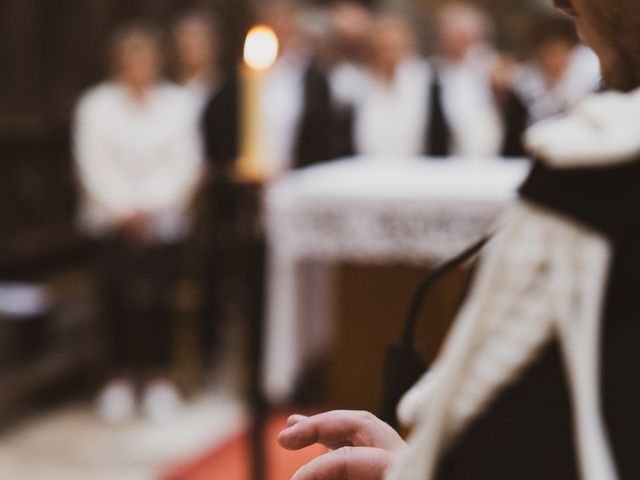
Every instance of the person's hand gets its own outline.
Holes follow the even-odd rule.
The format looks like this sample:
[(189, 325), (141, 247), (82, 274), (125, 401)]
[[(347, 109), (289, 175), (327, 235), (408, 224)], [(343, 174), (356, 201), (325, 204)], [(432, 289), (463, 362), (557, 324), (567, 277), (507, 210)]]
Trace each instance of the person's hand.
[(406, 445), (400, 436), (391, 427), (368, 412), (334, 411), (311, 417), (295, 415), (288, 419), (288, 428), (280, 433), (278, 440), (281, 446), (290, 450), (299, 450), (317, 443), (324, 445), (332, 451), (317, 458), (301, 468), (294, 476), (292, 480), (382, 480), (386, 471), (397, 455)]

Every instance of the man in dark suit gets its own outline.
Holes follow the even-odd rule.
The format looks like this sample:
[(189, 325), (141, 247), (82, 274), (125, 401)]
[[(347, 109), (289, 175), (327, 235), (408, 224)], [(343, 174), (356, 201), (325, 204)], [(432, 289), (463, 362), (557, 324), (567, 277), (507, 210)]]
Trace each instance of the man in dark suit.
[[(246, 249), (256, 249), (251, 240), (240, 238), (255, 221), (258, 200), (252, 187), (240, 186), (232, 180), (242, 149), (243, 133), (241, 129), (242, 101), (242, 79), (239, 69), (228, 73), (221, 81), (216, 92), (205, 107), (201, 124), (206, 156), (213, 173), (208, 192), (207, 236), (210, 250), (206, 268), (208, 289), (207, 319), (225, 319), (227, 310), (261, 311), (260, 292), (264, 289), (259, 281), (249, 281), (247, 276), (256, 277), (255, 270), (261, 268), (261, 253), (258, 261), (246, 261)], [(279, 40), (280, 50), (275, 64), (262, 75), (260, 100), (255, 107), (256, 114), (260, 115), (261, 155), (269, 174), (278, 174), (293, 168), (300, 168), (328, 160), (331, 156), (329, 129), (332, 115), (328, 81), (316, 65), (301, 25), (299, 11), (294, 5), (277, 3), (268, 5), (262, 12), (262, 22), (273, 28)], [(216, 350), (213, 340), (221, 340), (221, 324), (215, 324), (216, 332), (206, 334), (204, 341), (208, 350)], [(242, 257), (242, 267), (238, 267), (238, 257)]]
[(414, 32), (407, 19), (399, 15), (382, 14), (375, 18), (371, 27), (370, 38), (372, 53), (370, 66), (360, 80), (359, 97), (352, 102), (351, 111), (346, 114), (345, 127), (341, 131), (345, 138), (341, 143), (345, 148), (341, 155), (364, 155), (368, 157), (420, 156), (425, 155), (443, 157), (450, 154), (450, 133), (441, 98), (441, 86), (435, 69), (418, 55), (417, 40)]
[[(329, 127), (331, 119), (331, 102), (328, 81), (319, 68), (314, 64), (313, 55), (308, 46), (299, 21), (299, 11), (293, 4), (277, 3), (264, 8), (262, 17), (265, 23), (274, 29), (280, 44), (279, 56), (273, 67), (266, 72), (261, 87), (261, 99), (257, 108), (261, 119), (265, 160), (273, 163), (274, 170), (279, 171), (307, 166), (329, 159), (330, 155)], [(234, 165), (239, 155), (241, 141), (240, 122), (240, 102), (241, 86), (239, 72), (233, 71), (227, 76), (218, 92), (211, 100), (205, 110), (203, 121), (204, 136), (207, 156), (215, 169), (226, 169)]]

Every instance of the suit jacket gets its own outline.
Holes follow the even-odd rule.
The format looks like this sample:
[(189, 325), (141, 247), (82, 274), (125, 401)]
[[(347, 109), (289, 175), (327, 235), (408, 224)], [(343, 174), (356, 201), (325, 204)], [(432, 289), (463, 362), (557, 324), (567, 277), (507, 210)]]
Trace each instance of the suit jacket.
[[(297, 129), (294, 145), (294, 167), (298, 168), (318, 163), (327, 160), (331, 157), (329, 132), (332, 115), (330, 93), (328, 82), (323, 73), (312, 64), (307, 70), (304, 76), (303, 101), (303, 111)], [(241, 137), (239, 132), (240, 112), (239, 104), (240, 86), (238, 73), (234, 70), (228, 76), (220, 89), (212, 98), (205, 109), (202, 124), (206, 155), (210, 162), (217, 168), (227, 168), (233, 165), (239, 154)]]
[(528, 109), (516, 93), (515, 91), (508, 90), (502, 102), (501, 109), (505, 131), (502, 147), (502, 155), (505, 157), (525, 157), (527, 154), (523, 139), (526, 131), (529, 125), (528, 121), (529, 117)]

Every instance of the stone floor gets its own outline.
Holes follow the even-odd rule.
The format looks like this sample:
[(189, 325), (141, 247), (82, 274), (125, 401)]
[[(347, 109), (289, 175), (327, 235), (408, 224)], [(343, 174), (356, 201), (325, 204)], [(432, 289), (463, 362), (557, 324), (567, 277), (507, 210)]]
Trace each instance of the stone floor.
[(115, 427), (106, 425), (98, 419), (90, 405), (83, 404), (69, 405), (57, 410), (31, 419), (14, 430), (4, 433), (0, 438), (0, 480), (159, 480), (167, 467), (199, 455), (243, 429), (246, 419), (246, 413), (242, 404), (230, 390), (219, 389), (204, 394), (193, 400), (171, 421), (163, 425), (152, 424), (141, 419), (122, 426)]
[(225, 347), (221, 353), (218, 364), (209, 374), (208, 387), (189, 401), (171, 421), (158, 425), (140, 418), (121, 426), (110, 426), (101, 421), (90, 403), (73, 403), (31, 417), (14, 428), (0, 433), (0, 480), (162, 480), (163, 472), (170, 468), (198, 458), (244, 430), (247, 426), (248, 414), (242, 392), (246, 390), (246, 368), (244, 360), (242, 328), (237, 325), (225, 332)]

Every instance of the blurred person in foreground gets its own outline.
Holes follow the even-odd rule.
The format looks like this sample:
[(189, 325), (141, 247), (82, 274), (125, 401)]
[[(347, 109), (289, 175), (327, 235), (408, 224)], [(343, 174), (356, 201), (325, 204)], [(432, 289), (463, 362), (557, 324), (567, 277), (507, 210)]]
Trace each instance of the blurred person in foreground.
[(441, 103), (441, 89), (433, 69), (427, 61), (419, 56), (414, 32), (408, 21), (400, 16), (379, 15), (373, 23), (370, 35), (373, 55), (370, 72), (359, 87), (364, 97), (354, 103), (352, 123), (349, 129), (353, 153), (374, 158), (393, 158), (429, 155), (434, 156), (446, 156), (449, 151), (449, 134)]
[(640, 478), (640, 457), (637, 452), (637, 440), (640, 436), (640, 383), (636, 372), (640, 357), (640, 310), (637, 300), (637, 280), (640, 275), (640, 215), (636, 191), (640, 180), (640, 7), (634, 0), (557, 0), (556, 4), (575, 19), (580, 37), (599, 55), (607, 92), (590, 95), (562, 116), (539, 123), (527, 132), (527, 149), (537, 161), (516, 202), (485, 251), (470, 294), (433, 369), (404, 398), (398, 414), (414, 428), (408, 445), (386, 424), (366, 413), (334, 412), (313, 417), (293, 416), (278, 440), (284, 447), (297, 450), (317, 441), (334, 450), (303, 467), (294, 478), (298, 480), (429, 480), (514, 480), (608, 480)]
[(114, 33), (111, 44), (112, 77), (83, 95), (78, 104), (75, 122), (75, 157), (82, 196), (80, 224), (85, 232), (95, 238), (100, 246), (100, 274), (111, 378), (98, 397), (99, 414), (108, 422), (123, 422), (134, 414), (137, 387), (143, 387), (142, 408), (151, 419), (162, 420), (179, 405), (179, 395), (169, 376), (172, 359), (173, 333), (172, 300), (180, 266), (181, 244), (189, 232), (189, 205), (200, 177), (202, 156), (197, 131), (195, 107), (186, 92), (162, 80), (161, 39), (156, 27), (132, 22)]
[[(262, 8), (261, 20), (275, 31), (280, 45), (279, 55), (275, 63), (265, 74), (261, 86), (259, 112), (262, 128), (265, 161), (271, 174), (276, 175), (291, 168), (298, 168), (328, 160), (330, 156), (329, 141), (329, 130), (331, 118), (331, 97), (327, 79), (316, 65), (314, 55), (301, 24), (300, 9), (293, 1), (275, 1)], [(203, 125), (207, 157), (216, 171), (225, 171), (233, 168), (238, 157), (241, 139), (240, 124), (240, 79), (237, 71), (231, 71), (223, 81), (221, 87), (208, 104), (205, 111)]]
[(187, 12), (180, 16), (173, 26), (172, 32), (175, 60), (174, 68), (177, 82), (186, 88), (192, 95), (198, 107), (202, 110), (211, 96), (219, 86), (220, 78), (219, 64), (220, 50), (220, 41), (215, 18), (211, 15), (204, 11), (195, 10)]

